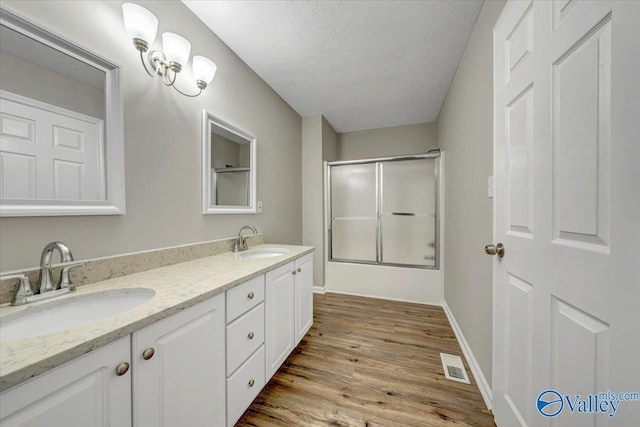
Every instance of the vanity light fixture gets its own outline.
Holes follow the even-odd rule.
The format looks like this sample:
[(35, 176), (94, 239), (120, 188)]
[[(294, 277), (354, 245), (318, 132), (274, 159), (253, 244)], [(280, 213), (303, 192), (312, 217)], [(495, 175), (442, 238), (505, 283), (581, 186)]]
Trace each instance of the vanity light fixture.
[(132, 38), (134, 47), (139, 51), (141, 62), (146, 71), (151, 77), (160, 76), (164, 85), (170, 86), (183, 95), (190, 97), (195, 97), (201, 94), (214, 77), (217, 67), (211, 60), (202, 56), (194, 56), (192, 62), (192, 70), (199, 92), (193, 95), (182, 92), (175, 85), (177, 75), (181, 72), (183, 65), (188, 62), (191, 48), (189, 41), (179, 35), (167, 32), (162, 34), (162, 44), (164, 52), (158, 51), (151, 51), (148, 55), (148, 59), (154, 69), (150, 71), (144, 58), (144, 54), (155, 39), (158, 25), (158, 20), (150, 11), (136, 4), (130, 3), (122, 4), (124, 24), (128, 35)]

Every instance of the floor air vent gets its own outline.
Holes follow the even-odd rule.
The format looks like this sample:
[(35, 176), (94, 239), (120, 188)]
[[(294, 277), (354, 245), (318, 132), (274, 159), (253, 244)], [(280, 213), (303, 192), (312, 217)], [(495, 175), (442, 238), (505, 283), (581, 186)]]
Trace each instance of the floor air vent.
[(442, 353), (440, 353), (441, 359), (443, 366), (445, 376), (447, 379), (465, 383), (469, 384), (470, 383), (468, 378), (461, 358), (458, 356)]

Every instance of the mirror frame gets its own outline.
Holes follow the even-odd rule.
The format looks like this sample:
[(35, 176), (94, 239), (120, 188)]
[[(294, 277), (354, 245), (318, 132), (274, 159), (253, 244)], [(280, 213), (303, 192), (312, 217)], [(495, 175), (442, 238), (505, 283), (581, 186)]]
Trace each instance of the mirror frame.
[[(202, 214), (256, 214), (257, 187), (256, 185), (257, 167), (257, 138), (253, 135), (244, 130), (225, 121), (213, 115), (204, 109), (202, 115)], [(249, 183), (250, 187), (249, 206), (222, 206), (212, 205), (211, 192), (211, 125), (217, 126), (246, 140), (251, 144), (250, 151), (250, 172)]]
[(97, 215), (125, 215), (125, 178), (124, 153), (123, 103), (120, 66), (86, 48), (0, 5), (0, 23), (35, 40), (104, 72), (105, 76), (105, 113), (104, 166), (105, 200), (92, 201), (20, 200), (14, 202), (10, 199), (0, 199), (0, 217), (56, 216)]

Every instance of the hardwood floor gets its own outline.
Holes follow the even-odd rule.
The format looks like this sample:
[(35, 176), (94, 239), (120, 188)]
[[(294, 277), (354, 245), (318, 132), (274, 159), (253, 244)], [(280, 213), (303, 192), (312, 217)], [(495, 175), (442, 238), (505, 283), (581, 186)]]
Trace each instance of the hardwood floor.
[(486, 407), (465, 360), (465, 365), (472, 384), (465, 384), (444, 379), (439, 352), (463, 355), (441, 307), (334, 294), (316, 295), (314, 297), (314, 326), (255, 400), (236, 425), (241, 426), (449, 426), (495, 426), (491, 412)]

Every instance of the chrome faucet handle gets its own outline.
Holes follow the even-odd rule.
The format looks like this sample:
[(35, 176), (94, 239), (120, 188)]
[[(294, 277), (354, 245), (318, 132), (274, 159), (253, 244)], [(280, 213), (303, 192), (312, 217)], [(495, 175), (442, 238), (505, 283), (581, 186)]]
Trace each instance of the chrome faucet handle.
[(85, 266), (85, 262), (78, 262), (80, 263), (71, 264), (63, 267), (61, 274), (60, 281), (57, 287), (58, 289), (69, 288), (69, 287), (73, 288), (70, 278), (69, 271), (73, 269)]
[(30, 283), (29, 278), (26, 274), (14, 274), (10, 275), (0, 276), (0, 281), (12, 279), (19, 279), (19, 286), (17, 291), (13, 297), (11, 301), (11, 305), (19, 305), (23, 304), (27, 302), (27, 297), (32, 296), (33, 294)]

